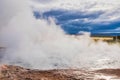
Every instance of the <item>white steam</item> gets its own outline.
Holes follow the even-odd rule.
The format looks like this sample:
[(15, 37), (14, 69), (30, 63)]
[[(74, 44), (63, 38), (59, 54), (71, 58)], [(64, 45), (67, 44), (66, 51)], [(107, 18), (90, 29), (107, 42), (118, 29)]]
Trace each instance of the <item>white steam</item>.
[(89, 36), (90, 35), (80, 36), (74, 36), (66, 35), (62, 29), (54, 23), (54, 19), (49, 18), (49, 23), (45, 20), (39, 19), (41, 20), (36, 20), (29, 5), (29, 1), (21, 0), (1, 0), (0, 3), (0, 8), (1, 12), (0, 19), (0, 45), (1, 47), (5, 47), (5, 51), (1, 52), (0, 53), (2, 57), (2, 59), (1, 63), (14, 64), (23, 66), (27, 67), (43, 69), (64, 68), (73, 68), (94, 67), (102, 67), (107, 65), (107, 67), (119, 67), (120, 65), (119, 61), (120, 55), (120, 47), (117, 45), (108, 45), (107, 43), (101, 42), (96, 43), (91, 40)]

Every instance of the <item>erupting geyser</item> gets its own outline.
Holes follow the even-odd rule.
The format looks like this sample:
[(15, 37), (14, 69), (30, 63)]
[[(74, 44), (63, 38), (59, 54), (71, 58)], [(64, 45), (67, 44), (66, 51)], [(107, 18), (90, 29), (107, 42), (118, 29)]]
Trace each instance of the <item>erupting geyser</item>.
[(11, 64), (20, 65), (25, 67), (43, 69), (67, 68), (115, 68), (120, 66), (120, 61), (119, 63), (120, 55), (120, 48), (118, 44), (116, 44), (110, 45), (105, 42), (100, 41), (96, 43), (89, 37), (89, 33), (83, 36), (79, 36), (64, 34), (66, 33), (62, 30), (60, 25), (56, 25), (55, 20), (55, 19), (50, 17), (48, 20), (42, 19), (36, 19), (33, 13), (33, 8), (31, 7), (32, 3), (30, 0), (1, 0), (0, 3), (0, 47), (4, 47), (4, 50), (0, 51), (1, 65), (2, 63), (7, 64)]

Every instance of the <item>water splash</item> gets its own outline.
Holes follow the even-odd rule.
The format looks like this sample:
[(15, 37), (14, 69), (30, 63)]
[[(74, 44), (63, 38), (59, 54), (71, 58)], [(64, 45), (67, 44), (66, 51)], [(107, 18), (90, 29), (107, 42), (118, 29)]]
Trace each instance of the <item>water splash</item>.
[[(4, 14), (2, 15), (4, 20), (0, 19), (2, 22), (0, 23), (5, 23), (0, 25), (0, 46), (1, 44), (4, 48), (5, 46), (5, 51), (2, 51), (2, 61), (1, 63), (13, 64), (20, 65), (26, 67), (36, 68), (43, 69), (65, 68), (74, 68), (93, 67), (101, 67), (103, 64), (96, 62), (106, 57), (108, 58), (110, 62), (115, 60), (115, 63), (111, 63), (108, 67), (119, 67), (120, 49), (119, 45), (115, 44), (114, 45), (110, 45), (104, 42), (94, 42), (89, 36), (89, 34), (82, 36), (66, 35), (63, 30), (59, 26), (55, 24), (54, 19), (50, 18), (49, 22), (43, 19), (37, 20), (33, 15), (32, 10), (27, 2), (28, 1), (21, 0), (19, 4), (18, 0), (12, 0), (11, 4), (8, 4), (10, 0), (2, 0), (0, 4), (2, 4), (2, 9), (5, 10), (3, 13), (5, 12), (10, 9), (10, 11), (8, 11), (8, 14)], [(11, 10), (9, 6), (13, 7), (13, 10), (12, 8)], [(18, 3), (14, 4), (13, 3), (15, 2), (14, 1)], [(20, 5), (15, 5), (18, 4)], [(104, 64), (107, 65), (109, 64)]]

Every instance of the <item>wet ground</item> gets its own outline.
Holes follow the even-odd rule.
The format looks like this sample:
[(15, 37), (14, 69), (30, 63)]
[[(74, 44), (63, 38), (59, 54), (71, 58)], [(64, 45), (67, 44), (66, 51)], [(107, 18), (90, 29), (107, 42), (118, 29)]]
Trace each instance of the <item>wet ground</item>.
[(23, 68), (18, 66), (8, 65), (1, 65), (0, 70), (0, 80), (120, 80), (120, 69), (109, 69), (93, 70), (92, 71), (77, 69), (67, 69), (51, 70), (32, 70)]

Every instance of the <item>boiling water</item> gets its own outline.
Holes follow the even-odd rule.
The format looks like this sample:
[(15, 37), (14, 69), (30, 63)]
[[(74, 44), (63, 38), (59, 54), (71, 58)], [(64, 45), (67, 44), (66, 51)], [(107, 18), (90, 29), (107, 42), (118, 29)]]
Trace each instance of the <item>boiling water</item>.
[(120, 66), (120, 61), (119, 63), (120, 55), (120, 48), (118, 44), (116, 44), (110, 45), (104, 42), (100, 41), (96, 43), (89, 37), (89, 33), (87, 33), (83, 36), (80, 36), (68, 35), (62, 30), (60, 26), (56, 25), (54, 20), (53, 18), (49, 18), (49, 23), (47, 20), (41, 19), (36, 19), (33, 15), (33, 11), (29, 4), (29, 0), (1, 0), (0, 3), (0, 11), (1, 9), (0, 18), (0, 46), (5, 48), (4, 49), (4, 50), (0, 52), (1, 58), (1, 64), (11, 64), (20, 65), (26, 67), (42, 69), (46, 69), (65, 68), (93, 68), (115, 68)]

